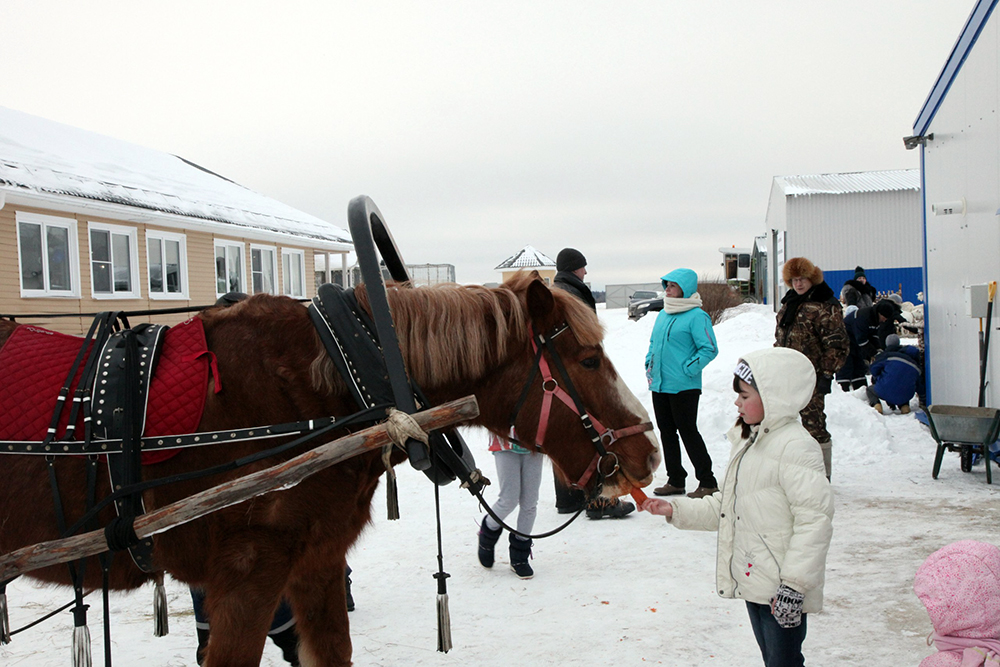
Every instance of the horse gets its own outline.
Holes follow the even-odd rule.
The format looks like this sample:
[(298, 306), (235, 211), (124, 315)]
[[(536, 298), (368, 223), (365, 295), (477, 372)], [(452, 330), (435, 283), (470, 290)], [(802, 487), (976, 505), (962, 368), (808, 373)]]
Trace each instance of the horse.
[[(212, 627), (204, 667), (259, 665), (272, 616), (283, 597), (290, 604), (297, 620), (300, 662), (307, 666), (350, 666), (352, 650), (345, 596), (346, 553), (371, 518), (372, 497), (386, 468), (378, 451), (351, 458), (312, 476), (292, 488), (271, 492), (154, 536), (154, 564), (180, 582), (204, 589)], [(568, 330), (550, 339), (589, 414), (604, 424), (624, 428), (649, 423), (648, 415), (623, 382), (602, 349), (603, 330), (594, 312), (569, 294), (547, 287), (535, 273), (518, 275), (498, 287), (443, 285), (425, 287), (389, 286), (388, 295), (401, 350), (410, 376), (434, 405), (474, 393), (481, 409), (473, 424), (499, 434), (509, 434), (512, 415), (535, 367), (533, 334), (568, 325)], [(289, 422), (356, 411), (346, 387), (326, 352), (302, 302), (261, 293), (229, 307), (213, 307), (199, 313), (219, 371), (211, 377), (198, 432)], [(57, 521), (43, 457), (10, 455), (0, 471), (0, 553), (57, 537)], [(547, 430), (541, 448), (564, 481), (579, 481), (595, 458), (595, 445), (582, 427), (580, 414), (557, 402), (544, 411), (542, 382), (532, 381), (513, 423), (523, 442), (533, 442), (540, 429)], [(649, 484), (660, 460), (656, 437), (638, 427), (606, 446), (619, 465), (605, 480), (601, 495), (612, 498)], [(218, 465), (274, 445), (274, 441), (248, 441), (183, 449), (169, 460), (144, 468), (144, 479), (156, 479)], [(300, 450), (269, 458), (237, 471), (161, 486), (143, 492), (146, 510), (163, 506), (230, 479), (273, 465), (294, 455)], [(58, 457), (56, 466), (67, 525), (73, 524), (85, 510), (85, 462), (77, 457)], [(122, 552), (114, 552), (109, 576), (112, 590), (131, 590), (151, 580)], [(32, 571), (28, 576), (57, 584), (70, 583), (65, 565)], [(101, 587), (101, 569), (89, 567), (84, 584), (89, 588)], [(0, 320), (0, 348), (19, 324)], [(107, 494), (108, 480), (103, 466), (97, 483), (98, 499)], [(364, 285), (355, 289), (360, 306), (371, 312)], [(99, 519), (105, 524), (113, 518), (113, 509), (105, 508)], [(397, 449), (390, 462), (399, 465), (407, 456)], [(598, 483), (592, 476), (586, 485), (589, 492)]]

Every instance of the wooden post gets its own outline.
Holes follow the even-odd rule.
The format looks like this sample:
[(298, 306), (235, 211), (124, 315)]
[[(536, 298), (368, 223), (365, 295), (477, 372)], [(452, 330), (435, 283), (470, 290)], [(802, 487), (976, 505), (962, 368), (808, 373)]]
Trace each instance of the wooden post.
[[(207, 514), (279, 488), (290, 488), (309, 476), (344, 460), (374, 449), (380, 449), (391, 441), (384, 423), (374, 426), (322, 445), (280, 464), (208, 489), (138, 517), (134, 520), (134, 530), (140, 540), (191, 521)], [(40, 543), (19, 549), (0, 557), (0, 582), (33, 570), (108, 551), (103, 529), (62, 539)], [(475, 418), (480, 413), (474, 395), (463, 398), (411, 415), (424, 431), (436, 430)]]

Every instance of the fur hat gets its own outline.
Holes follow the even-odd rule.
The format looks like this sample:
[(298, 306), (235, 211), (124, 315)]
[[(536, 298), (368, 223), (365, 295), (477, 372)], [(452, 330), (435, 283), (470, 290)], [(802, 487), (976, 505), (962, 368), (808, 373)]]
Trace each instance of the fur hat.
[(854, 276), (854, 280), (856, 280), (861, 277), (866, 277), (865, 272), (865, 270), (860, 266), (856, 266)]
[(570, 272), (585, 267), (587, 263), (586, 259), (581, 252), (573, 248), (564, 248), (557, 254), (556, 265), (557, 271), (565, 271)]
[(805, 257), (796, 257), (786, 261), (783, 267), (782, 276), (785, 284), (790, 288), (793, 279), (797, 277), (803, 277), (807, 279), (814, 285), (821, 284), (824, 280), (822, 270)]

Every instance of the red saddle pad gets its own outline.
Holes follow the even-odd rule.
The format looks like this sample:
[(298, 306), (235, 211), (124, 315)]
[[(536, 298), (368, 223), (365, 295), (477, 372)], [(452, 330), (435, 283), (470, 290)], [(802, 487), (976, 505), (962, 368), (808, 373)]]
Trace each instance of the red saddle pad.
[[(24, 324), (16, 328), (0, 352), (0, 440), (37, 441), (44, 439), (56, 406), (59, 391), (83, 343), (83, 339)], [(211, 354), (208, 350), (202, 321), (196, 317), (168, 329), (150, 388), (144, 436), (154, 436), (189, 433), (197, 429), (205, 404)], [(160, 462), (174, 455), (175, 451), (165, 450), (143, 454), (143, 462), (147, 464)], [(67, 406), (57, 429), (57, 439), (65, 434), (70, 412)], [(78, 418), (75, 440), (83, 437), (83, 415)], [(84, 359), (71, 385), (71, 397), (82, 373)]]

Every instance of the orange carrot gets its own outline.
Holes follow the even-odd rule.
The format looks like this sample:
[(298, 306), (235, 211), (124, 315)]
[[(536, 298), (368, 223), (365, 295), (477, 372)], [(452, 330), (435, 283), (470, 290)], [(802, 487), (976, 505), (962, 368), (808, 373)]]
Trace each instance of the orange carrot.
[(637, 504), (640, 505), (649, 498), (645, 494), (640, 488), (636, 487), (629, 492)]

